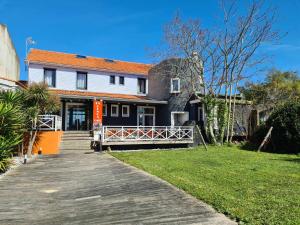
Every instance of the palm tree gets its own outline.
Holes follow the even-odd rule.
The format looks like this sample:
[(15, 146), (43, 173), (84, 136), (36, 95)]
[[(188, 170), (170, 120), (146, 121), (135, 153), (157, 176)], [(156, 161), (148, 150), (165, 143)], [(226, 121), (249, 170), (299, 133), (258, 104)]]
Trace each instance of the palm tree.
[[(24, 95), (24, 102), (23, 102), (27, 119), (27, 122), (26, 126), (29, 131), (29, 143), (27, 153), (30, 157), (38, 132), (38, 121), (37, 119), (40, 114), (57, 112), (60, 108), (60, 100), (56, 95), (52, 95), (49, 91), (48, 86), (44, 83), (34, 83), (30, 85), (29, 84), (28, 88), (23, 91)], [(33, 127), (37, 128), (33, 130)]]

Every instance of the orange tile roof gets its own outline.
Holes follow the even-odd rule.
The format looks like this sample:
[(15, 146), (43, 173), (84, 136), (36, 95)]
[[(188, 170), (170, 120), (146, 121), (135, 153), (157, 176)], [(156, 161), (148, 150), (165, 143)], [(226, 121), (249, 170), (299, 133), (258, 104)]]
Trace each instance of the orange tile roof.
[(73, 54), (58, 52), (49, 51), (36, 49), (31, 49), (27, 57), (28, 63), (34, 63), (52, 65), (70, 67), (74, 68), (95, 70), (104, 71), (124, 73), (131, 74), (148, 75), (148, 71), (154, 66), (150, 64), (146, 64), (113, 60), (113, 62), (109, 62), (109, 61), (103, 58), (98, 58), (94, 57), (86, 56), (86, 58), (78, 58), (76, 54)]
[(166, 103), (163, 101), (159, 101), (149, 98), (145, 96), (130, 95), (124, 94), (103, 93), (96, 92), (82, 91), (75, 91), (56, 89), (50, 89), (50, 93), (51, 92), (58, 95), (63, 96), (85, 97), (94, 98), (92, 97), (103, 98), (103, 100), (105, 100), (109, 99), (110, 100), (126, 100), (134, 102), (134, 101), (139, 102), (144, 102), (151, 101), (159, 103)]

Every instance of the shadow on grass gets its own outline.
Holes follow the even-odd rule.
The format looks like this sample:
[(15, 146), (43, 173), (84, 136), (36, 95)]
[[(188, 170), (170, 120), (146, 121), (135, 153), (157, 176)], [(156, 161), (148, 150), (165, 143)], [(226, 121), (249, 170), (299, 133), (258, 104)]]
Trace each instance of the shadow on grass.
[(286, 158), (272, 159), (273, 160), (280, 161), (284, 161), (296, 163), (300, 163), (300, 157), (296, 158)]

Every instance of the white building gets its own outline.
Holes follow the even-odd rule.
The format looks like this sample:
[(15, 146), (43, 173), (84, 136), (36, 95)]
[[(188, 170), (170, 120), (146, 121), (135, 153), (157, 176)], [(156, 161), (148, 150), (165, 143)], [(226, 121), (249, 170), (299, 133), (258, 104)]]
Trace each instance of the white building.
[(92, 118), (93, 110), (92, 103), (94, 99), (102, 99), (104, 102), (104, 112), (103, 125), (142, 126), (156, 126), (156, 115), (158, 106), (167, 104), (167, 101), (156, 100), (148, 97), (148, 73), (153, 65), (138, 63), (121, 61), (80, 55), (34, 49), (29, 52), (27, 59), (28, 69), (28, 83), (39, 82), (45, 82), (49, 87), (52, 92), (60, 96), (62, 104), (60, 113), (62, 118), (62, 124), (63, 130), (88, 130), (92, 129)]
[(18, 87), (18, 83), (20, 76), (20, 64), (19, 59), (17, 55), (16, 50), (13, 44), (6, 26), (2, 24), (0, 24), (0, 90), (3, 89), (14, 89)]

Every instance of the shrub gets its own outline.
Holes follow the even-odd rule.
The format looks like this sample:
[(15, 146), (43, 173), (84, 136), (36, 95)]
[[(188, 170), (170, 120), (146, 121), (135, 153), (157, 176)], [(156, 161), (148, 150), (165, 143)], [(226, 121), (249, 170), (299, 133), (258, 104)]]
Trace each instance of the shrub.
[(273, 126), (273, 129), (270, 142), (273, 151), (283, 153), (300, 153), (300, 102), (290, 102), (276, 109), (270, 116), (266, 122), (267, 127)]

